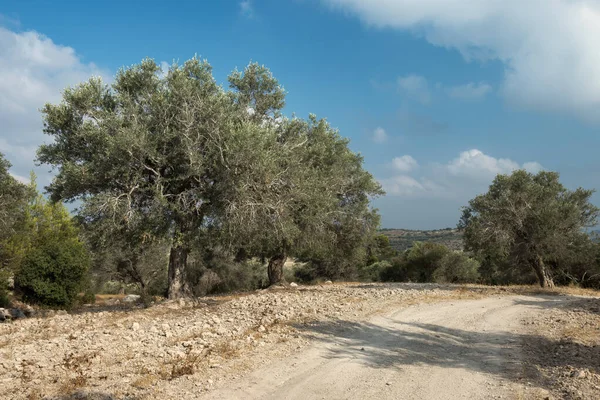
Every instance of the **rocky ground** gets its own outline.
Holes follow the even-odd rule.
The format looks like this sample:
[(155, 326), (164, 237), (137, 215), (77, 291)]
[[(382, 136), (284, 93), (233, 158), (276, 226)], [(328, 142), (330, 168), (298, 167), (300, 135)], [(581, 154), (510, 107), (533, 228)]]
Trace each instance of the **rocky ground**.
[[(147, 308), (133, 306), (108, 308), (98, 306), (76, 313), (20, 319), (0, 325), (0, 399), (113, 399), (198, 398), (242, 378), (250, 371), (301, 352), (314, 340), (302, 333), (302, 325), (319, 321), (359, 321), (378, 313), (418, 303), (511, 294), (514, 289), (410, 284), (336, 284), (259, 291), (251, 294), (221, 297), (208, 297), (195, 301), (166, 302)], [(543, 313), (527, 322), (531, 328), (556, 323), (556, 331), (547, 331), (548, 342), (529, 342), (528, 347), (531, 356), (550, 361), (536, 363), (539, 378), (549, 382), (566, 374), (578, 394), (594, 393), (598, 380), (598, 344), (570, 342), (554, 349), (559, 355), (574, 348), (595, 352), (595, 358), (585, 356), (587, 361), (576, 363), (567, 368), (552, 362), (541, 345), (555, 346), (554, 340), (565, 333), (565, 325), (555, 321), (576, 317), (574, 324), (588, 324), (584, 317), (597, 312), (597, 303), (584, 303), (579, 307)], [(572, 377), (573, 372), (585, 374), (585, 378)]]
[(540, 307), (539, 312), (530, 315), (522, 321), (530, 333), (525, 339), (523, 345), (528, 362), (526, 366), (529, 370), (531, 376), (543, 386), (549, 389), (556, 399), (600, 399), (600, 298), (576, 298), (566, 303), (558, 304), (549, 299), (546, 307)]

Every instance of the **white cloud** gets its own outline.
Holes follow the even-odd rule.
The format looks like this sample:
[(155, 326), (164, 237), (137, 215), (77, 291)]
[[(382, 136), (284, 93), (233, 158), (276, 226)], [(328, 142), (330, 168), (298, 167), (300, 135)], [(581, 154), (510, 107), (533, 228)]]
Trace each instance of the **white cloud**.
[[(460, 199), (464, 202), (486, 189), (496, 175), (501, 174), (508, 174), (517, 169), (524, 169), (534, 174), (544, 169), (538, 162), (527, 162), (521, 165), (517, 162), (507, 158), (495, 158), (476, 149), (472, 149), (460, 153), (458, 157), (446, 163), (433, 163), (419, 169), (419, 173), (415, 175), (417, 163), (411, 156), (398, 157), (393, 159), (392, 164), (400, 174), (380, 180), (384, 188), (389, 195), (405, 197), (434, 198), (451, 198)], [(407, 173), (413, 172), (412, 176)]]
[(433, 196), (437, 197), (437, 193), (442, 193), (441, 188), (435, 183), (429, 180), (425, 179), (418, 180), (408, 175), (399, 175), (386, 179), (380, 181), (388, 195), (404, 197), (423, 196)]
[(431, 102), (431, 96), (428, 83), (424, 77), (419, 75), (413, 74), (397, 78), (397, 83), (399, 91), (409, 97), (414, 99), (422, 104), (426, 105)]
[(483, 82), (477, 83), (472, 82), (464, 85), (454, 86), (446, 88), (446, 91), (449, 97), (461, 100), (478, 100), (483, 98), (492, 91), (492, 87), (488, 84)]
[(30, 183), (30, 179), (20, 175), (15, 174), (11, 172), (9, 172), (12, 177), (18, 181), (25, 184), (29, 184)]
[[(37, 147), (46, 139), (42, 132), (42, 121), (39, 109), (47, 102), (59, 102), (61, 98), (61, 91), (66, 87), (88, 79), (92, 75), (106, 75), (93, 64), (83, 62), (72, 48), (55, 44), (52, 40), (36, 32), (16, 33), (0, 26), (0, 119), (2, 126), (0, 133), (0, 150), (13, 165), (14, 176), (25, 177), (34, 167), (33, 161)], [(47, 183), (48, 177), (40, 176), (40, 184)], [(49, 169), (45, 166), (37, 169), (39, 174)]]
[(480, 179), (487, 179), (498, 174), (505, 174), (520, 168), (518, 163), (509, 159), (501, 158), (495, 158), (485, 154), (479, 150), (475, 149), (462, 152), (457, 158), (453, 160), (445, 166), (449, 173), (456, 176), (463, 176)]
[(408, 172), (417, 168), (418, 164), (416, 160), (411, 156), (409, 155), (405, 155), (400, 157), (395, 157), (392, 161), (392, 165), (395, 170), (402, 172)]
[(253, 16), (254, 12), (253, 6), (250, 0), (244, 0), (239, 3), (240, 8), (240, 12), (245, 16), (249, 18)]
[(499, 0), (477, 1), (451, 0), (321, 0), (326, 3), (359, 16), (366, 24), (380, 28), (392, 28), (409, 31), (424, 38), (432, 44), (459, 51), (466, 60), (498, 59), (505, 65), (505, 76), (501, 91), (514, 104), (538, 109), (566, 111), (588, 118), (599, 119), (597, 110), (600, 105), (600, 53), (597, 48), (600, 35), (600, 0)]
[(542, 165), (537, 162), (527, 162), (523, 164), (522, 169), (523, 169), (531, 173), (535, 174), (543, 170), (544, 169)]
[(374, 130), (372, 138), (375, 143), (383, 143), (387, 141), (388, 137), (386, 132), (383, 128), (379, 127)]

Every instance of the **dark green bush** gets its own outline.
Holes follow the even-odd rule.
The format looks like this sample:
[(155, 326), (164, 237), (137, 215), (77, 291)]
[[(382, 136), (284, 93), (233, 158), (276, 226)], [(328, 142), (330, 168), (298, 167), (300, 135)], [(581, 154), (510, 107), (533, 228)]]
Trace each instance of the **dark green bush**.
[(47, 306), (61, 308), (67, 308), (72, 306), (76, 300), (86, 281), (89, 264), (89, 257), (82, 243), (76, 239), (66, 240), (57, 240), (49, 237), (43, 241), (39, 241), (37, 245), (26, 252), (22, 265), (15, 275), (15, 286), (23, 296), (24, 301)]
[(479, 267), (479, 262), (467, 256), (466, 254), (458, 252), (452, 252), (445, 255), (438, 263), (438, 268), (433, 273), (432, 277), (434, 282), (443, 283), (474, 283), (478, 281), (480, 276), (478, 271)]
[(361, 281), (372, 282), (382, 281), (382, 275), (383, 271), (387, 271), (392, 265), (389, 261), (380, 261), (371, 264), (367, 266), (359, 268), (358, 274)]

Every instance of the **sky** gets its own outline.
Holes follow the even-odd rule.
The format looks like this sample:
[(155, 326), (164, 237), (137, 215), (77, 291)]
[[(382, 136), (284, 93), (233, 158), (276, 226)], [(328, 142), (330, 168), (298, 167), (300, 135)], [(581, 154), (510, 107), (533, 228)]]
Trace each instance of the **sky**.
[[(227, 74), (254, 61), (268, 66), (287, 92), (285, 114), (307, 117), (310, 112), (325, 118), (351, 141), (351, 148), (363, 155), (365, 166), (382, 185), (387, 194), (373, 201), (382, 216), (383, 228), (432, 229), (456, 226), (462, 206), (479, 193), (485, 192), (495, 175), (523, 168), (531, 172), (543, 170), (558, 171), (566, 187), (600, 188), (600, 50), (600, 0), (245, 0), (199, 1), (107, 0), (101, 2), (29, 0), (0, 0), (0, 150), (13, 165), (10, 173), (24, 181), (34, 169), (42, 186), (52, 178), (48, 166), (35, 166), (36, 147), (49, 139), (43, 135), (40, 108), (45, 102), (59, 103), (62, 89), (98, 75), (109, 81), (116, 71), (150, 57), (161, 63), (182, 62), (197, 55), (210, 61), (217, 81), (226, 85)], [(594, 204), (600, 205), (600, 195), (593, 195)]]

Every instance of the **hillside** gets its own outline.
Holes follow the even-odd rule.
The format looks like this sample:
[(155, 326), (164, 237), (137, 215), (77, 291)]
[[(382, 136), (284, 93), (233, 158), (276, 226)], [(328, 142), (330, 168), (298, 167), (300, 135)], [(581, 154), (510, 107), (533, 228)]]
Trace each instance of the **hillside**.
[(433, 242), (442, 244), (453, 250), (463, 250), (462, 234), (456, 228), (446, 228), (446, 229), (432, 230), (418, 230), (396, 229), (382, 229), (381, 232), (382, 233), (389, 237), (392, 247), (400, 251), (404, 251), (412, 246), (414, 242), (420, 241), (425, 242)]

